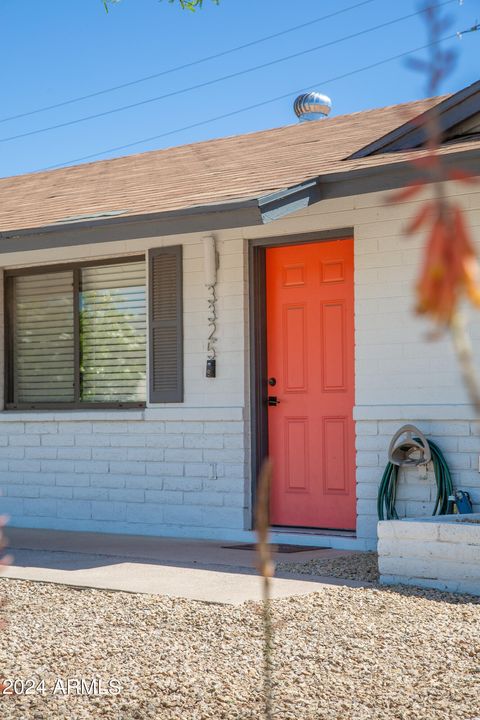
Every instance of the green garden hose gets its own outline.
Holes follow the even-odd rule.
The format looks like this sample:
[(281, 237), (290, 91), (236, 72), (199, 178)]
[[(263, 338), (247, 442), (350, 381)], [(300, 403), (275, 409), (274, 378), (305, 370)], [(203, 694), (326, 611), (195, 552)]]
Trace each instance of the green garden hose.
[[(453, 494), (453, 486), (450, 471), (443, 455), (439, 448), (433, 441), (429, 440), (428, 443), (430, 447), (437, 489), (437, 497), (432, 515), (444, 515), (450, 513), (452, 508), (450, 498)], [(399, 519), (395, 506), (398, 475), (398, 466), (389, 462), (386, 467), (379, 488), (377, 503), (377, 511), (379, 520), (389, 519)], [(419, 441), (417, 437), (413, 439)]]

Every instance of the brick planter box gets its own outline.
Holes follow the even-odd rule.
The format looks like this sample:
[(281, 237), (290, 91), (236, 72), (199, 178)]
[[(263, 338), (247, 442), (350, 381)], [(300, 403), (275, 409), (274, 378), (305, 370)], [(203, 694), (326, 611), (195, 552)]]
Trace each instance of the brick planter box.
[(462, 592), (480, 596), (480, 513), (469, 515), (454, 515), (378, 522), (378, 543), (380, 582), (384, 584), (407, 584), (455, 592)]

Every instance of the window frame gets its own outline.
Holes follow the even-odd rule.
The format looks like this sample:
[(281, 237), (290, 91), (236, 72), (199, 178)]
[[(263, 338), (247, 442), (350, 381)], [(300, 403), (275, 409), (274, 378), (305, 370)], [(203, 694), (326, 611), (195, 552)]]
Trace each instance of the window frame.
[[(85, 411), (99, 409), (137, 409), (146, 407), (146, 401), (106, 402), (88, 402), (79, 400), (80, 386), (80, 339), (79, 306), (80, 273), (83, 268), (145, 261), (145, 306), (147, 315), (145, 368), (146, 376), (146, 391), (148, 395), (148, 365), (149, 361), (148, 342), (148, 315), (149, 311), (148, 288), (148, 258), (146, 253), (132, 255), (96, 260), (90, 260), (5, 270), (4, 275), (4, 366), (5, 410), (81, 410)], [(16, 277), (45, 274), (66, 271), (73, 271), (73, 284), (72, 291), (74, 318), (74, 386), (75, 402), (36, 402), (28, 403), (16, 401), (15, 378), (13, 368), (13, 355), (14, 351), (13, 338), (15, 327), (15, 306), (13, 294), (14, 284), (12, 280)]]

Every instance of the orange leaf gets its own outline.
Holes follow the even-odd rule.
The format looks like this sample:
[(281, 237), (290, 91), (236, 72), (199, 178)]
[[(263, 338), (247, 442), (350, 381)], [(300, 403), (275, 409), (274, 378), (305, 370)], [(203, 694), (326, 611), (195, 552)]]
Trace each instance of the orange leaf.
[(424, 225), (431, 216), (432, 216), (435, 206), (433, 202), (426, 202), (420, 209), (412, 219), (410, 220), (405, 229), (405, 234), (410, 235), (418, 231), (422, 225)]
[(405, 201), (412, 198), (420, 192), (425, 184), (425, 181), (419, 180), (410, 184), (398, 191), (392, 194), (387, 200), (388, 203), (396, 203)]
[(456, 241), (460, 243), (463, 250), (474, 256), (475, 254), (469, 233), (469, 232), (465, 223), (463, 211), (459, 206), (455, 206), (454, 211), (454, 233)]
[(430, 169), (439, 165), (439, 160), (438, 156), (430, 152), (428, 155), (422, 157), (416, 158), (411, 161), (411, 164), (420, 169)]
[(480, 181), (478, 177), (475, 176), (471, 173), (459, 169), (455, 169), (448, 172), (448, 179), (466, 183), (469, 184), (478, 185)]

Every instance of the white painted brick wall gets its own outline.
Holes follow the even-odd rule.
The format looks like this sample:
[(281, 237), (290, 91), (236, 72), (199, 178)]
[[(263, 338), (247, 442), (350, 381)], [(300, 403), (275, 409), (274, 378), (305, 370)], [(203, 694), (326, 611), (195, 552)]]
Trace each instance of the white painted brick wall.
[[(145, 418), (128, 422), (128, 411), (121, 411), (119, 421), (96, 421), (94, 412), (89, 413), (93, 421), (74, 421), (75, 413), (69, 413), (64, 421), (28, 421), (25, 413), (17, 414), (18, 420), (2, 421), (6, 414), (0, 418), (0, 435), (2, 439), (0, 481), (2, 511), (10, 515), (14, 525), (153, 534), (206, 531), (210, 528), (243, 530), (247, 496), (243, 422), (226, 419), (223, 423), (203, 421), (161, 422), (148, 420), (148, 409)], [(235, 446), (232, 450), (224, 446), (227, 438), (235, 438)], [(64, 445), (65, 438), (72, 439), (72, 444)], [(144, 415), (134, 410), (136, 416)]]
[[(276, 227), (276, 235), (334, 229), (340, 227), (354, 226), (355, 244), (355, 336), (357, 465), (357, 487), (358, 507), (357, 536), (374, 547), (377, 532), (376, 494), (386, 461), (386, 452), (392, 435), (403, 424), (412, 421), (433, 438), (444, 451), (456, 486), (470, 491), (478, 508), (480, 504), (480, 475), (477, 470), (480, 451), (480, 425), (471, 420), (471, 412), (448, 337), (436, 342), (427, 342), (428, 323), (414, 314), (414, 286), (424, 240), (423, 235), (406, 238), (403, 232), (407, 222), (419, 208), (418, 201), (391, 205), (385, 203), (386, 193), (374, 193), (319, 203), (285, 220)], [(399, 489), (399, 512), (417, 515), (432, 511), (434, 488), (431, 470), (426, 480), (413, 471), (401, 474)], [(465, 207), (475, 243), (480, 249), (480, 192), (474, 188), (466, 189), (457, 184), (450, 184), (447, 192)], [(480, 359), (480, 314), (472, 313), (471, 332), (478, 359)], [(271, 233), (271, 229), (260, 228), (250, 232), (248, 236), (257, 238)]]
[[(245, 349), (246, 295), (244, 242), (237, 231), (216, 239), (221, 261), (218, 273), (218, 346), (217, 377), (213, 380), (205, 378), (205, 368), (208, 327), (207, 291), (204, 285), (202, 235), (132, 240), (128, 251), (137, 252), (168, 244), (183, 243), (184, 268), (185, 402), (181, 405), (152, 405), (143, 412), (116, 411), (9, 413), (0, 413), (0, 510), (10, 515), (13, 525), (135, 533), (208, 536), (212, 530), (241, 531), (248, 526), (250, 494), (248, 482), (249, 466), (245, 438)], [(126, 244), (112, 245), (8, 255), (9, 266), (55, 262), (124, 254)]]
[[(350, 226), (355, 228), (356, 389), (358, 537), (371, 545), (376, 541), (376, 490), (382, 474), (391, 435), (402, 424), (411, 420), (438, 442), (452, 468), (456, 485), (470, 491), (476, 503), (480, 503), (480, 475), (476, 472), (480, 450), (480, 425), (473, 422), (448, 338), (432, 343), (424, 341), (428, 325), (412, 313), (414, 281), (424, 237), (403, 238), (403, 228), (418, 206), (417, 201), (388, 206), (383, 192), (335, 200), (327, 200), (269, 226), (218, 232), (219, 267), (218, 376), (213, 382), (204, 377), (207, 307), (203, 276), (203, 253), (200, 234), (144, 239), (100, 245), (8, 254), (9, 267), (111, 256), (182, 242), (184, 247), (185, 365), (185, 403), (180, 406), (153, 406), (146, 411), (147, 421), (127, 420), (125, 413), (91, 412), (87, 421), (59, 414), (37, 421), (0, 416), (0, 482), (6, 494), (2, 502), (12, 517), (27, 520), (31, 524), (122, 531), (188, 533), (200, 535), (215, 527), (243, 528), (248, 515), (250, 446), (248, 415), (247, 239), (311, 232)], [(433, 478), (403, 473), (399, 489), (399, 512), (418, 514), (431, 509)], [(463, 194), (461, 199), (468, 212), (476, 243), (480, 246), (480, 192), (451, 185), (451, 195)], [(476, 315), (471, 329), (475, 346), (480, 348), (480, 322)], [(77, 509), (83, 518), (65, 517)], [(103, 503), (115, 503), (111, 514)], [(204, 493), (205, 503), (199, 504), (200, 493)]]
[(472, 522), (464, 522), (456, 516), (451, 515), (445, 518), (428, 518), (415, 521), (384, 521), (379, 523), (378, 534), (379, 569), (381, 582), (387, 584), (398, 583), (427, 586), (445, 590), (465, 592), (480, 595), (480, 515), (467, 516)]
[[(442, 449), (452, 472), (454, 487), (470, 491), (476, 507), (480, 509), (480, 475), (478, 471), (479, 442), (478, 427), (470, 420), (471, 412), (448, 337), (432, 343), (426, 340), (428, 324), (413, 313), (415, 276), (418, 272), (424, 238), (421, 234), (407, 239), (402, 232), (406, 223), (418, 207), (418, 201), (385, 206), (383, 194), (363, 195), (355, 199), (352, 222), (355, 228), (356, 378), (358, 536), (373, 542), (376, 536), (376, 493), (387, 460), (386, 453), (392, 435), (403, 423), (413, 422)], [(426, 478), (416, 470), (400, 471), (397, 508), (400, 516), (423, 516), (432, 512), (436, 493), (432, 468), (429, 467)], [(463, 194), (462, 202), (466, 208), (475, 242), (480, 245), (480, 194), (478, 190)], [(472, 316), (472, 337), (480, 341), (480, 318)], [(459, 186), (451, 184), (448, 191), (458, 196)]]
[[(380, 193), (356, 198), (353, 219), (355, 230), (356, 356), (356, 401), (359, 406), (388, 405), (467, 404), (467, 397), (460, 380), (457, 366), (448, 336), (436, 342), (425, 341), (429, 323), (413, 314), (415, 279), (418, 273), (424, 239), (422, 234), (407, 238), (402, 234), (407, 221), (418, 207), (418, 202), (389, 205), (379, 201), (384, 198)], [(480, 246), (480, 193), (477, 191), (463, 194), (474, 241)], [(472, 335), (474, 340), (480, 340), (480, 322), (478, 316), (472, 316)], [(458, 186), (450, 185), (451, 194), (458, 194)]]

